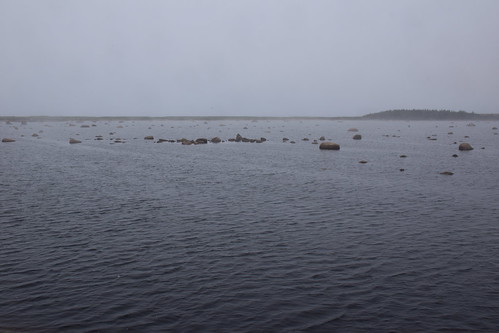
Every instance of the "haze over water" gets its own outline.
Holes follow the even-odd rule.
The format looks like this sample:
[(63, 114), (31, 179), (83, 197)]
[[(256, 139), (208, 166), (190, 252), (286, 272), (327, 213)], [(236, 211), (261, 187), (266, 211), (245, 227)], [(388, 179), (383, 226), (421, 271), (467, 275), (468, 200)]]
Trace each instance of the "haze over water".
[[(15, 138), (15, 143), (0, 143), (0, 216), (2, 231), (0, 235), (0, 329), (18, 332), (91, 331), (271, 332), (408, 332), (495, 332), (499, 326), (499, 233), (497, 200), (499, 179), (497, 122), (439, 122), (279, 120), (239, 121), (211, 121), (39, 122), (0, 124), (1, 137)], [(177, 143), (156, 143), (158, 139), (209, 138), (217, 136), (226, 141), (218, 144), (184, 145)], [(322, 136), (341, 145), (340, 151), (322, 151), (312, 141)], [(264, 143), (226, 142), (239, 133), (246, 138), (267, 138)], [(472, 144), (474, 151), (459, 151), (457, 147), (462, 140)], [(363, 139), (352, 140), (354, 126)], [(82, 143), (69, 145), (69, 137), (77, 138)], [(283, 143), (284, 136), (295, 143)], [(143, 140), (151, 134), (155, 140)]]

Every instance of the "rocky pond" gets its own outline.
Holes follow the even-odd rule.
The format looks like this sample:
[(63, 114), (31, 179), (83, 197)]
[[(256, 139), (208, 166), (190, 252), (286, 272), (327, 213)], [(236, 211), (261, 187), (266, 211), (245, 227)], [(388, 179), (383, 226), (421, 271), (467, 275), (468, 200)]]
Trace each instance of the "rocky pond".
[(0, 296), (0, 330), (8, 332), (353, 332), (497, 332), (499, 321), (499, 120), (388, 121), (384, 120), (270, 119), (184, 119), (142, 119), (3, 121), (0, 125)]

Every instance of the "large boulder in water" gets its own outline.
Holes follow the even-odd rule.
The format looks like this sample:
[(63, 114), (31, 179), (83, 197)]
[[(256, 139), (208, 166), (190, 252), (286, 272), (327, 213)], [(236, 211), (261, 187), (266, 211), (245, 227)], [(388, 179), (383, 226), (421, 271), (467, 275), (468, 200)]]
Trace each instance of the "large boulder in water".
[(221, 139), (219, 137), (215, 137), (211, 139), (211, 142), (214, 143), (220, 143), (221, 141)]
[(458, 149), (462, 151), (466, 151), (473, 150), (473, 147), (468, 143), (462, 143), (460, 144)]
[(319, 145), (319, 149), (324, 150), (340, 150), (340, 145), (336, 143), (332, 142), (323, 142)]

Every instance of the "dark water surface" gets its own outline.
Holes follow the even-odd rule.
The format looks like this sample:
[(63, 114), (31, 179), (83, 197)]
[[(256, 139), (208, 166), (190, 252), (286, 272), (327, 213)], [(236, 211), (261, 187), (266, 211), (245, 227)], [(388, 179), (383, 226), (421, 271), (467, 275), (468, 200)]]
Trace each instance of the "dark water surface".
[[(461, 122), (275, 121), (188, 121), (98, 122), (88, 129), (62, 122), (0, 124), (0, 137), (13, 137), (17, 142), (0, 144), (0, 329), (16, 332), (381, 332), (498, 332), (499, 326), (499, 136), (493, 122), (476, 122), (474, 127)], [(208, 137), (233, 138), (237, 133), (250, 138), (267, 137), (266, 143), (229, 143), (188, 146), (143, 140), (146, 135), (169, 139)], [(323, 135), (341, 145), (341, 151), (321, 151), (310, 141)], [(476, 149), (460, 153), (456, 143), (469, 141)], [(358, 127), (362, 140), (353, 140), (349, 127)], [(79, 138), (83, 143), (70, 146), (69, 137)], [(94, 141), (95, 135), (103, 135), (104, 141)], [(452, 177), (439, 174), (444, 171), (453, 171)], [(282, 143), (283, 136), (297, 143)], [(126, 143), (113, 143), (118, 137)]]

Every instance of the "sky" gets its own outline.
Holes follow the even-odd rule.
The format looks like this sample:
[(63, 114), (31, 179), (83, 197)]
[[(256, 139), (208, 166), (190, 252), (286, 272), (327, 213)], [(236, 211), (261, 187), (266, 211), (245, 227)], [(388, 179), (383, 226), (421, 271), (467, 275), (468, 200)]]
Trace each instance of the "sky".
[(446, 109), (482, 113), (499, 113), (499, 0), (228, 0), (0, 0), (0, 115), (21, 116), (38, 115), (73, 116), (356, 116), (392, 109)]

